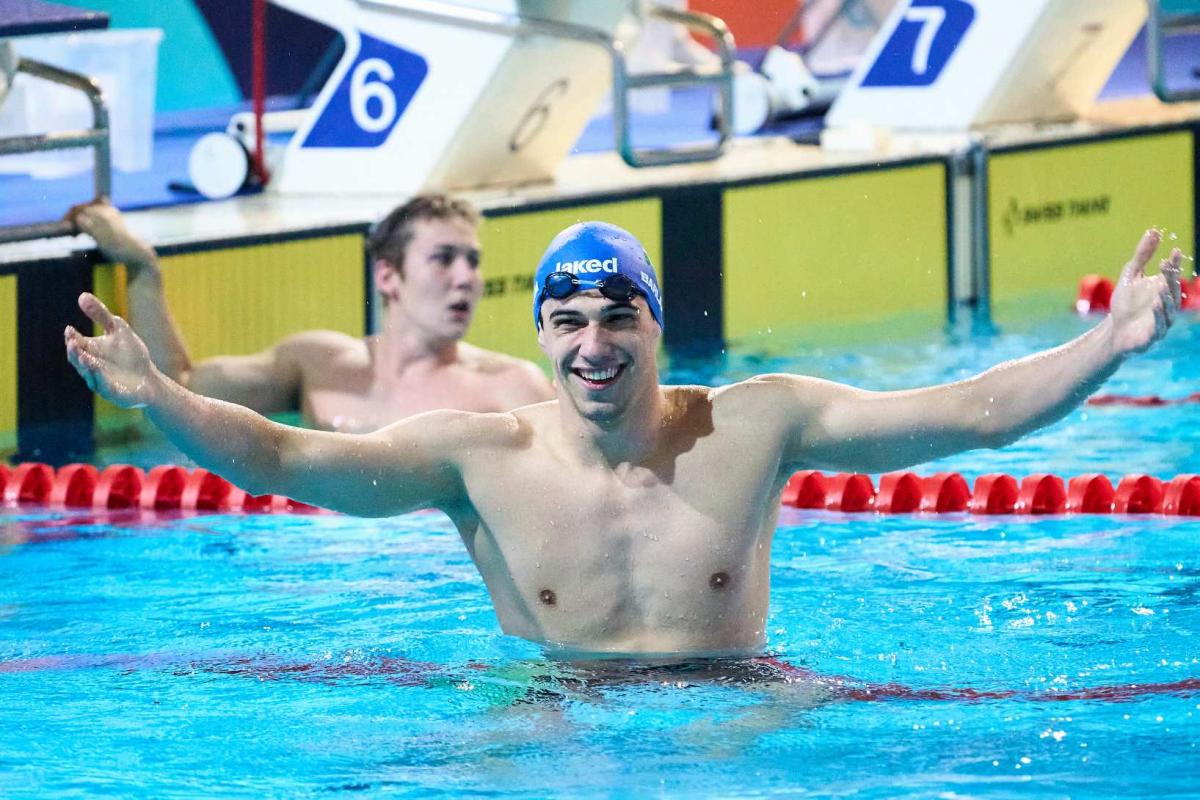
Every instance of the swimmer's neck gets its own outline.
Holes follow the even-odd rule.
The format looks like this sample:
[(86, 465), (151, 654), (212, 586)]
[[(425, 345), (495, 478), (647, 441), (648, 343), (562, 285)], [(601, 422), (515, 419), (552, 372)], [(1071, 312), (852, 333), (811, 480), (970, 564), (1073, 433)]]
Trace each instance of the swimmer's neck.
[(432, 337), (399, 313), (388, 313), (384, 318), (382, 330), (373, 338), (372, 353), (376, 373), (380, 376), (399, 376), (412, 367), (420, 365), (434, 368), (456, 364), (460, 357), (459, 346), (461, 340), (454, 338)]
[(600, 418), (587, 418), (571, 401), (560, 394), (558, 404), (560, 420), (566, 445), (583, 463), (615, 467), (624, 464), (639, 465), (659, 449), (668, 419), (662, 388), (654, 383), (641, 388), (615, 416)]

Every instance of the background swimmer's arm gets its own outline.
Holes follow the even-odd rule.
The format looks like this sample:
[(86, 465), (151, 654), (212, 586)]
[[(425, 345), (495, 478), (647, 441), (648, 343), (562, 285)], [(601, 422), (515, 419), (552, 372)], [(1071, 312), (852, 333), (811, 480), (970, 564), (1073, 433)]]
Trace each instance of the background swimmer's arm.
[(461, 507), (465, 496), (453, 455), (470, 431), (463, 412), (436, 412), (418, 416), (365, 436), (308, 431), (274, 423), (246, 408), (194, 394), (155, 369), (144, 344), (124, 321), (114, 315), (95, 297), (86, 293), (80, 297), (80, 308), (105, 331), (101, 337), (86, 337), (69, 327), (65, 333), (68, 359), (92, 389), (119, 406), (145, 408), (148, 417), (189, 457), (249, 492), (282, 494), (329, 509), (365, 516), (387, 516), (425, 507), (448, 509)]
[(241, 356), (217, 356), (198, 363), (184, 379), (178, 382), (196, 393), (244, 406), (262, 414), (272, 414), (297, 410), (300, 406), (300, 397), (303, 380), (301, 363), (302, 347), (292, 339), (286, 339), (259, 353)]
[(286, 341), (261, 353), (245, 356), (221, 356), (194, 365), (167, 303), (156, 251), (129, 230), (120, 212), (104, 199), (73, 207), (66, 216), (80, 231), (93, 237), (106, 258), (113, 263), (122, 263), (126, 265), (129, 321), (133, 329), (145, 343), (155, 366), (169, 378), (201, 394), (240, 404), (262, 413), (278, 413), (297, 409), (301, 383), (301, 371)]
[(185, 344), (167, 304), (156, 252), (151, 246), (137, 238), (128, 228), (120, 212), (104, 199), (73, 207), (65, 216), (81, 232), (90, 235), (108, 261), (126, 266), (127, 283), (126, 287), (130, 321), (145, 342), (155, 365), (170, 378), (185, 383), (192, 365)]
[(949, 384), (899, 392), (871, 392), (820, 380), (790, 376), (765, 379), (790, 387), (791, 400), (784, 403), (788, 444), (783, 457), (787, 465), (877, 473), (902, 468), (969, 449), (1001, 447), (1066, 415), (1104, 382), (1130, 354), (1141, 352), (1166, 334), (1180, 303), (1179, 267), (1181, 254), (1177, 249), (1161, 264), (1162, 274), (1150, 277), (1143, 272), (1160, 241), (1158, 233), (1146, 233), (1123, 271), (1112, 301), (1112, 314), (1094, 328), (1063, 346), (1002, 364), (972, 378)]

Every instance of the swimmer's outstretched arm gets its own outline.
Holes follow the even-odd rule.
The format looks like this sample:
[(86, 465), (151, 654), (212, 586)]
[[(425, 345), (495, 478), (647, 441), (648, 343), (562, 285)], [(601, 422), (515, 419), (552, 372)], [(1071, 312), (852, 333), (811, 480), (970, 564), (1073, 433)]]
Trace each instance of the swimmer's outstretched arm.
[(1111, 376), (1128, 356), (1142, 352), (1166, 334), (1180, 306), (1180, 252), (1177, 248), (1161, 264), (1161, 275), (1147, 276), (1144, 269), (1160, 243), (1160, 233), (1148, 230), (1124, 268), (1112, 299), (1112, 313), (1089, 331), (1062, 346), (999, 365), (969, 379), (948, 384), (899, 392), (870, 392), (827, 381), (791, 376), (768, 376), (760, 380), (787, 386), (790, 440), (784, 454), (789, 466), (871, 472), (895, 470), (970, 449), (1001, 447), (1066, 415)]
[(296, 410), (299, 406), (298, 397), (302, 379), (296, 351), (313, 348), (299, 337), (283, 341), (260, 353), (235, 356), (219, 356), (194, 364), (167, 302), (156, 249), (132, 234), (119, 210), (103, 199), (72, 207), (65, 216), (80, 232), (90, 235), (106, 258), (113, 263), (122, 263), (126, 265), (128, 311), (131, 324), (146, 344), (153, 362), (165, 375), (198, 393), (234, 402), (264, 413), (275, 413)]
[(340, 434), (305, 430), (275, 423), (244, 407), (195, 394), (167, 377), (154, 366), (144, 343), (121, 318), (114, 315), (93, 295), (85, 293), (79, 299), (80, 308), (105, 331), (101, 336), (88, 338), (69, 326), (64, 333), (69, 360), (93, 391), (122, 407), (140, 407), (177, 447), (201, 466), (219, 474), (250, 493), (281, 494), (325, 508), (363, 516), (388, 516), (422, 508), (458, 509), (464, 496), (456, 456), (470, 431), (470, 413), (441, 411), (416, 416), (368, 435)]

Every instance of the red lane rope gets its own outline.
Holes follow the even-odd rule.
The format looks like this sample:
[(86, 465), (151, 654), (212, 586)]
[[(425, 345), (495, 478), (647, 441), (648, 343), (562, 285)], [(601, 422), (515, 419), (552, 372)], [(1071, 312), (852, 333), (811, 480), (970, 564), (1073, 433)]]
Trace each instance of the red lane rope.
[(1144, 407), (1157, 407), (1200, 403), (1200, 391), (1184, 397), (1169, 399), (1156, 395), (1138, 395), (1098, 394), (1088, 398), (1087, 405), (1096, 406), (1121, 406)]
[[(906, 514), (970, 513), (975, 515), (1120, 514), (1159, 514), (1177, 516), (1200, 516), (1200, 475), (1183, 474), (1166, 481), (1144, 474), (1125, 475), (1116, 486), (1103, 474), (1084, 474), (1067, 479), (1041, 472), (1020, 479), (1002, 472), (978, 476), (972, 488), (960, 473), (945, 472), (923, 477), (907, 471), (883, 474), (877, 488), (868, 475), (844, 473), (829, 475), (811, 470), (794, 473), (782, 492), (781, 505), (799, 509), (821, 509), (851, 513)], [(177, 511), (232, 513), (318, 513), (323, 510), (279, 495), (252, 496), (210, 471), (171, 465), (156, 466), (147, 473), (134, 466), (118, 464), (99, 470), (89, 464), (71, 464), (56, 470), (42, 463), (23, 463), (11, 468), (0, 465), (0, 505), (109, 510)]]

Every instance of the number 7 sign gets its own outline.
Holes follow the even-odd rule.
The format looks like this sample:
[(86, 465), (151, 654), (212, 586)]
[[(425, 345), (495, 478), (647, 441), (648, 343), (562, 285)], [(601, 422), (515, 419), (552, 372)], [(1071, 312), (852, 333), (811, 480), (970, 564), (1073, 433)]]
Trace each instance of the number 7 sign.
[(1135, 36), (1146, 14), (1145, 0), (902, 0), (893, 10), (826, 117), (826, 128), (875, 127), (904, 131), (962, 131), (994, 124), (1068, 120), (1085, 113)]
[(861, 86), (926, 86), (934, 83), (965, 36), (976, 16), (975, 10), (971, 3), (964, 0), (913, 0), (863, 81)]

